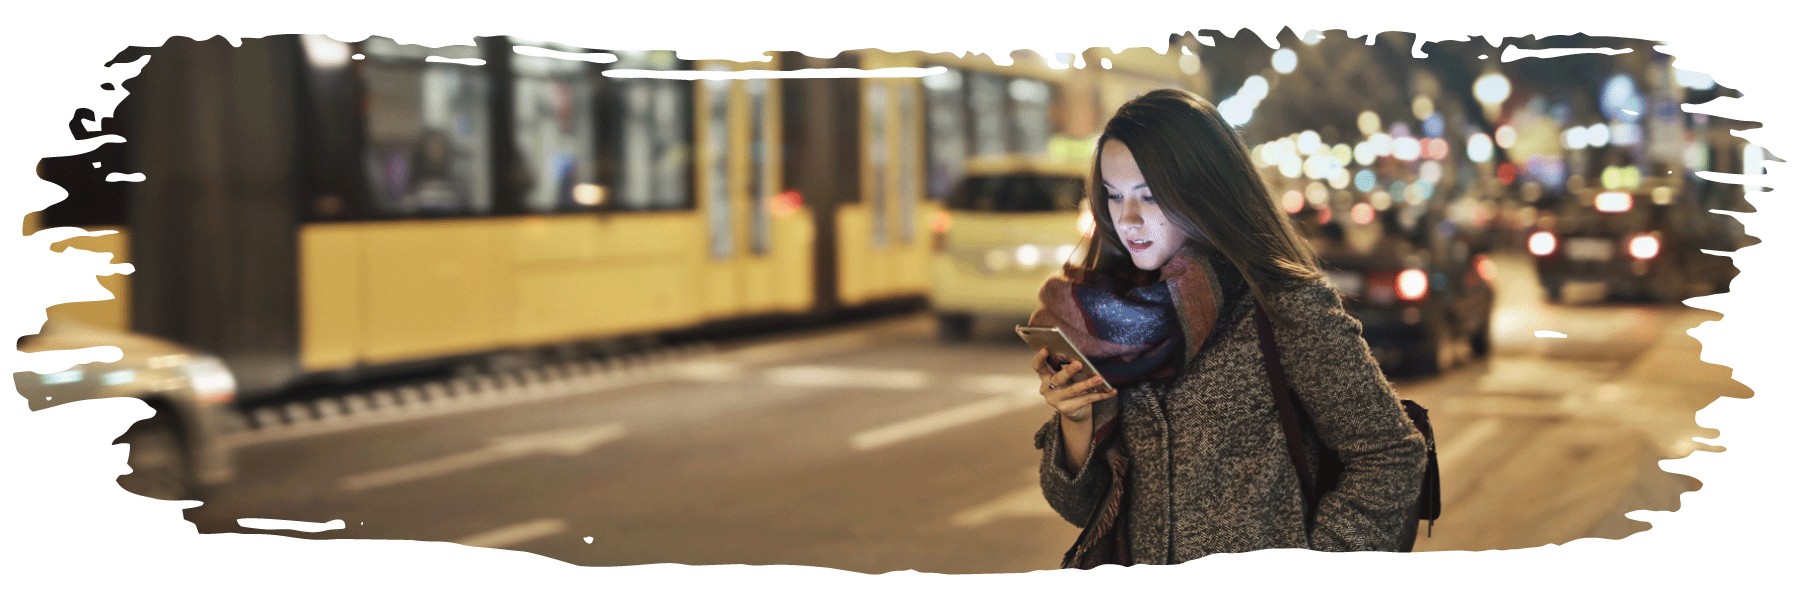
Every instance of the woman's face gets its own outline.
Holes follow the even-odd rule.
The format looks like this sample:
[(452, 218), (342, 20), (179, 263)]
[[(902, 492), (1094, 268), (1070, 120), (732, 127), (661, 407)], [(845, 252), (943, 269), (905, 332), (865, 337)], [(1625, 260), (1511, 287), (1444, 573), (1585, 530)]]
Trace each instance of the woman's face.
[(1142, 270), (1158, 270), (1186, 244), (1188, 238), (1164, 216), (1128, 147), (1118, 140), (1107, 140), (1101, 150), (1101, 178), (1114, 231), (1125, 245), (1135, 265)]

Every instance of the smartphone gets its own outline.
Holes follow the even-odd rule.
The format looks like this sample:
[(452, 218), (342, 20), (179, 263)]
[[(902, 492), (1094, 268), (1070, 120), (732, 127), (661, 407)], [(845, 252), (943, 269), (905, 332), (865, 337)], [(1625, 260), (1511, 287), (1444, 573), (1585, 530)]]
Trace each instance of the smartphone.
[[(1044, 349), (1050, 353), (1046, 363), (1052, 368), (1058, 370), (1072, 361), (1079, 361), (1083, 368), (1070, 381), (1079, 382), (1098, 374), (1092, 367), (1092, 362), (1079, 351), (1059, 328), (1019, 325), (1014, 328), (1021, 338), (1035, 350)], [(1099, 389), (1110, 392), (1115, 388), (1103, 379)]]

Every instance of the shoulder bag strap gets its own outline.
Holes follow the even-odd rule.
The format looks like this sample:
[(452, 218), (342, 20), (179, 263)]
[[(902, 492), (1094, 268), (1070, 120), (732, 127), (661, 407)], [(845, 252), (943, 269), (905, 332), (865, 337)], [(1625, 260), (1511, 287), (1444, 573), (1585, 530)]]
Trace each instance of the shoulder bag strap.
[(1276, 344), (1271, 324), (1261, 305), (1257, 303), (1255, 307), (1255, 318), (1265, 366), (1271, 383), (1274, 399), (1282, 424), (1291, 460), (1298, 473), (1303, 494), (1310, 508), (1317, 500), (1314, 495), (1315, 482), (1305, 457), (1296, 408), (1279, 359), (1279, 350)]

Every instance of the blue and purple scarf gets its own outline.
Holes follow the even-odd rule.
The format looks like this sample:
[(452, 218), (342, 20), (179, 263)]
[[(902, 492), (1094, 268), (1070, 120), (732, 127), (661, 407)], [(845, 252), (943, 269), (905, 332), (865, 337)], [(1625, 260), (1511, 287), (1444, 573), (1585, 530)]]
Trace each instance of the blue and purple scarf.
[[(1158, 273), (1129, 267), (1111, 272), (1088, 272), (1072, 266), (1047, 280), (1038, 293), (1041, 306), (1029, 319), (1033, 326), (1058, 326), (1109, 382), (1116, 386), (1174, 375), (1199, 351), (1217, 322), (1228, 291), (1235, 293), (1243, 286), (1233, 267), (1215, 252), (1203, 250), (1181, 252), (1169, 260)], [(1222, 287), (1220, 271), (1229, 273)]]

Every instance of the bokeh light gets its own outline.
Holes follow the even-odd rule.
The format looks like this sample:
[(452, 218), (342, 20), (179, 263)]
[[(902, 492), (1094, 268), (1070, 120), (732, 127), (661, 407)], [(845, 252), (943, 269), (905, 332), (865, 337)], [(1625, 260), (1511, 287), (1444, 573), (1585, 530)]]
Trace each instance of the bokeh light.
[(1311, 156), (1316, 154), (1321, 151), (1322, 145), (1320, 135), (1316, 132), (1312, 130), (1307, 130), (1300, 133), (1296, 141), (1296, 148), (1302, 155)]
[(1494, 156), (1494, 146), (1492, 141), (1485, 133), (1475, 133), (1468, 141), (1466, 154), (1471, 162), (1481, 163), (1489, 161)]
[(1380, 190), (1370, 193), (1370, 203), (1377, 211), (1385, 211), (1392, 207), (1393, 202), (1392, 197), (1388, 192)]
[(1377, 176), (1372, 170), (1364, 169), (1358, 172), (1355, 177), (1355, 185), (1357, 190), (1364, 193), (1368, 193), (1373, 189), (1377, 182)]
[(1275, 52), (1272, 58), (1272, 66), (1278, 73), (1285, 74), (1291, 73), (1297, 67), (1297, 54), (1291, 49), (1284, 48)]
[(1503, 75), (1496, 72), (1481, 76), (1475, 83), (1474, 92), (1479, 101), (1486, 104), (1497, 105), (1505, 101), (1511, 92), (1510, 81)]
[(1604, 124), (1595, 124), (1587, 128), (1587, 142), (1589, 146), (1597, 148), (1606, 146), (1611, 142), (1610, 137), (1610, 128)]
[(1371, 135), (1368, 141), (1375, 155), (1379, 157), (1383, 157), (1392, 155), (1392, 137), (1385, 133), (1377, 133)]
[(1423, 156), (1432, 160), (1442, 160), (1449, 156), (1449, 146), (1448, 141), (1442, 138), (1432, 138), (1424, 144)]
[(1373, 206), (1367, 203), (1357, 203), (1352, 208), (1350, 212), (1352, 220), (1359, 225), (1367, 225), (1373, 222), (1376, 212)]
[(1426, 137), (1433, 138), (1443, 137), (1445, 128), (1444, 124), (1444, 120), (1441, 113), (1432, 113), (1422, 121), (1422, 131)]
[(1425, 120), (1434, 112), (1435, 108), (1433, 101), (1427, 96), (1420, 94), (1413, 99), (1411, 106), (1413, 115), (1421, 121)]
[(1511, 149), (1517, 140), (1517, 130), (1510, 125), (1503, 125), (1496, 130), (1494, 141), (1501, 149)]
[(1381, 125), (1379, 115), (1371, 110), (1365, 110), (1359, 114), (1357, 122), (1360, 132), (1366, 136), (1374, 134), (1381, 130)]
[(1397, 159), (1410, 162), (1419, 158), (1423, 149), (1418, 140), (1408, 137), (1400, 137), (1393, 140), (1393, 156)]
[(1367, 166), (1373, 163), (1377, 157), (1373, 144), (1365, 141), (1357, 143), (1353, 149), (1353, 153), (1356, 164)]
[(1348, 144), (1340, 143), (1331, 148), (1330, 155), (1336, 160), (1339, 165), (1347, 165), (1351, 163), (1353, 159), (1353, 150)]
[(1306, 198), (1300, 191), (1291, 189), (1283, 194), (1281, 201), (1282, 208), (1288, 213), (1292, 214), (1300, 212), (1305, 206), (1306, 202)]
[(1421, 164), (1419, 170), (1419, 180), (1436, 184), (1440, 181), (1443, 173), (1441, 163), (1435, 160), (1430, 160)]

